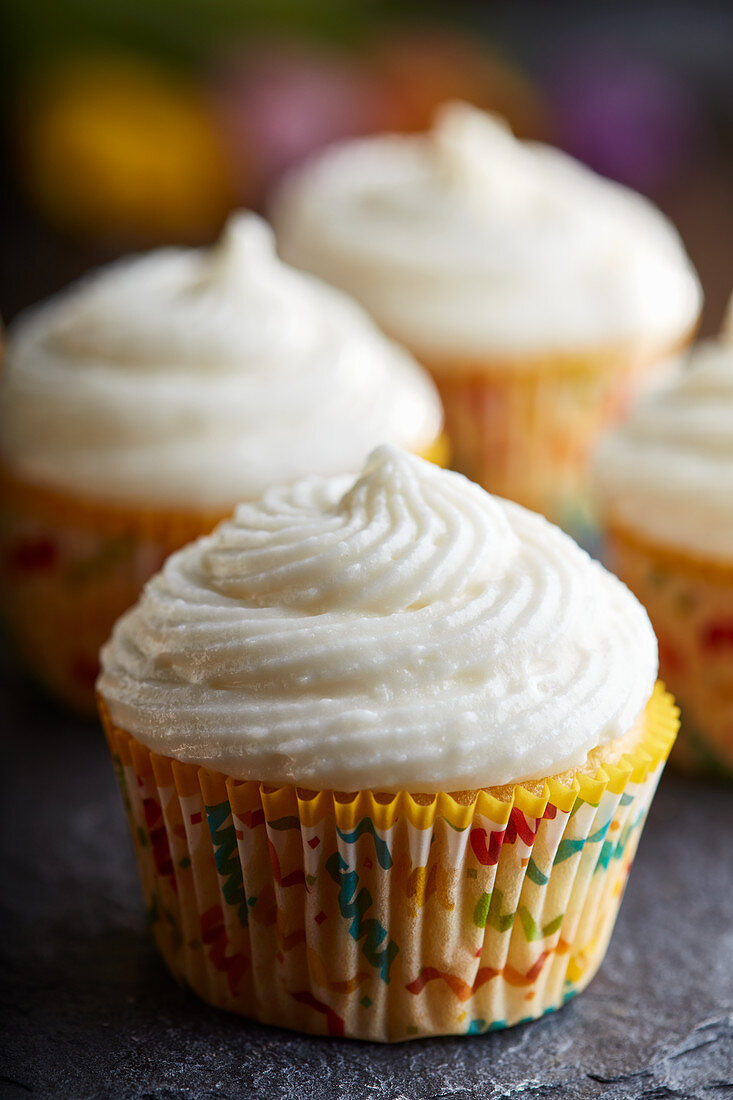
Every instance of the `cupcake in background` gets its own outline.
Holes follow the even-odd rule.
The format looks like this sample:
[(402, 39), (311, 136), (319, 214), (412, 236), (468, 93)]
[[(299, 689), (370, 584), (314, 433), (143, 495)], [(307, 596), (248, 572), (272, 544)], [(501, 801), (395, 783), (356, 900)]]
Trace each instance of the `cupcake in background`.
[(541, 144), (517, 141), (498, 118), (458, 102), (440, 108), (432, 132), (417, 136), (389, 135), (350, 142), (331, 149), (288, 177), (275, 197), (272, 213), (282, 257), (346, 290), (364, 304), (384, 330), (407, 346), (433, 373), (443, 400), (455, 467), (488, 489), (542, 512), (576, 534), (584, 534), (589, 518), (589, 465), (600, 431), (623, 416), (629, 403), (660, 359), (688, 340), (697, 323), (702, 301), (699, 283), (674, 228), (645, 198), (596, 175), (558, 150)]
[(379, 447), (359, 477), (310, 478), (238, 508), (233, 518), (172, 557), (117, 626), (102, 653), (100, 708), (122, 788), (156, 940), (172, 973), (210, 1003), (270, 1023), (310, 1032), (384, 1041), (440, 1034), (474, 1034), (539, 1017), (585, 988), (603, 959), (651, 798), (677, 728), (676, 708), (658, 684), (656, 641), (645, 612), (627, 589), (541, 516), (488, 494), (466, 479), (392, 447)]
[(268, 487), (304, 476), (359, 469), (372, 447), (386, 439), (432, 458), (442, 458), (440, 401), (428, 375), (401, 349), (384, 338), (361, 308), (333, 289), (279, 262), (269, 227), (255, 215), (235, 215), (212, 250), (166, 249), (126, 259), (96, 272), (20, 318), (11, 328), (0, 390), (0, 499), (3, 505), (0, 561), (3, 607), (16, 648), (39, 679), (70, 704), (92, 712), (98, 650), (114, 623), (171, 551), (208, 531), (240, 501), (259, 497)]
[(733, 778), (733, 343), (721, 340), (698, 343), (665, 386), (639, 403), (627, 423), (604, 441), (597, 456), (596, 479), (606, 536), (606, 555), (609, 566), (627, 583), (647, 609), (659, 640), (661, 674), (677, 697), (682, 713), (682, 729), (672, 758), (686, 768)]

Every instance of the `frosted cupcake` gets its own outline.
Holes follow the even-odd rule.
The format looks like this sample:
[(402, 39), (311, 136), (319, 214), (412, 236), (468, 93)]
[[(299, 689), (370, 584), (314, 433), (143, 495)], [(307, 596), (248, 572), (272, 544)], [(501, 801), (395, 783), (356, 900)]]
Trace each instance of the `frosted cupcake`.
[(274, 202), (273, 216), (281, 253), (287, 260), (352, 293), (387, 332), (402, 342), (431, 370), (442, 396), (455, 466), (488, 489), (540, 511), (577, 534), (589, 521), (589, 461), (600, 431), (618, 419), (659, 358), (687, 340), (696, 325), (701, 304), (701, 290), (675, 230), (647, 200), (595, 174), (552, 147), (515, 140), (500, 120), (461, 103), (443, 106), (431, 133), (419, 136), (384, 136), (351, 142), (326, 152), (288, 179)]
[(21, 318), (12, 328), (0, 389), (0, 452), (3, 522), (0, 564), (4, 607), (18, 648), (38, 677), (67, 702), (92, 711), (98, 650), (119, 614), (135, 600), (141, 587), (171, 551), (210, 529), (240, 501), (257, 498), (271, 484), (292, 481), (308, 473), (357, 472), (371, 448), (385, 439), (439, 459), (442, 412), (432, 381), (407, 354), (383, 337), (360, 308), (333, 289), (287, 267), (276, 258), (270, 228), (252, 214), (232, 218), (220, 243), (213, 250), (167, 249), (125, 260), (97, 272)]
[(687, 767), (733, 777), (733, 343), (700, 342), (666, 387), (640, 404), (627, 424), (603, 443), (597, 460), (597, 482), (605, 520), (608, 561), (644, 604), (659, 637), (661, 672), (678, 698), (682, 711), (682, 728), (674, 759)]
[(676, 729), (676, 710), (656, 680), (657, 646), (646, 614), (628, 590), (541, 516), (489, 495), (463, 477), (388, 446), (373, 453), (361, 477), (311, 478), (245, 505), (211, 534), (174, 555), (119, 624), (102, 653), (99, 703), (121, 784), (156, 938), (171, 971), (209, 1002), (262, 1021), (317, 1033), (390, 1041), (437, 1034), (472, 1034), (540, 1016), (586, 986), (604, 956), (644, 818)]

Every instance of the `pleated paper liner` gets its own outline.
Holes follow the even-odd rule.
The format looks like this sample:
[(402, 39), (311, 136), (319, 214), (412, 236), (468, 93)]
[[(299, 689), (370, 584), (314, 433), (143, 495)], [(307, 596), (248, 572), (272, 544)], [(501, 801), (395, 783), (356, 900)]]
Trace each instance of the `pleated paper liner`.
[(168, 554), (191, 540), (210, 531), (223, 516), (220, 512), (160, 510), (112, 505), (50, 490), (11, 477), (0, 473), (0, 583), (3, 612), (14, 648), (36, 679), (69, 707), (90, 715), (95, 712), (94, 685), (98, 669), (98, 652), (117, 618), (136, 600), (146, 580), (160, 568)]
[(637, 746), (616, 764), (565, 782), (550, 778), (538, 794), (520, 784), (501, 797), (483, 790), (468, 797), (317, 793), (232, 780), (221, 774), (155, 754), (112, 723), (103, 700), (100, 709), (117, 770), (157, 944), (174, 976), (210, 1003), (269, 1024), (315, 1033), (384, 1041), (443, 1034), (473, 1034), (518, 1023), (557, 1008), (589, 982), (603, 958), (646, 814), (679, 723), (672, 699), (658, 684), (642, 718)]
[(582, 544), (595, 549), (598, 531), (590, 484), (590, 465), (600, 434), (625, 416), (628, 408), (661, 359), (676, 349), (644, 349), (640, 352), (621, 347), (574, 354), (528, 356), (522, 360), (460, 361), (422, 359), (437, 385), (444, 408), (454, 467), (493, 493), (514, 500), (558, 523)]
[[(30, 484), (0, 471), (0, 582), (3, 610), (16, 651), (37, 679), (68, 706), (83, 713), (95, 714), (94, 684), (98, 670), (98, 651), (109, 635), (117, 618), (136, 601), (145, 582), (160, 569), (169, 554), (211, 530), (235, 507), (195, 510), (118, 505), (79, 497)], [(442, 435), (425, 451), (425, 458), (438, 462), (447, 460), (447, 441)]]
[(612, 519), (609, 523), (606, 544), (608, 563), (646, 607), (659, 641), (660, 673), (674, 692), (682, 711), (682, 726), (670, 760), (685, 771), (733, 781), (733, 546), (729, 563), (697, 557), (692, 553), (664, 546), (634, 532)]

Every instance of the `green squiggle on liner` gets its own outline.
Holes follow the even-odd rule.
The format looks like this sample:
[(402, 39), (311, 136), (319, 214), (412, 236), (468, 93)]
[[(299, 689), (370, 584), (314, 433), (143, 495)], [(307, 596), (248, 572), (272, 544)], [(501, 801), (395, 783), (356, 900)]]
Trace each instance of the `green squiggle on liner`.
[(342, 917), (352, 920), (348, 932), (355, 941), (363, 940), (362, 952), (369, 963), (378, 970), (380, 976), (385, 983), (389, 982), (391, 965), (399, 950), (397, 944), (390, 939), (384, 948), (380, 947), (387, 937), (387, 930), (374, 918), (365, 919), (365, 914), (372, 904), (371, 894), (364, 888), (358, 890), (358, 875), (356, 871), (348, 871), (346, 863), (337, 850), (328, 859), (325, 865), (327, 872), (338, 886), (338, 904)]
[(212, 841), (217, 872), (223, 878), (222, 893), (227, 903), (237, 908), (238, 917), (242, 927), (248, 927), (248, 909), (244, 891), (242, 865), (239, 856), (235, 829), (231, 817), (231, 809), (228, 800), (216, 805), (205, 807), (209, 829)]

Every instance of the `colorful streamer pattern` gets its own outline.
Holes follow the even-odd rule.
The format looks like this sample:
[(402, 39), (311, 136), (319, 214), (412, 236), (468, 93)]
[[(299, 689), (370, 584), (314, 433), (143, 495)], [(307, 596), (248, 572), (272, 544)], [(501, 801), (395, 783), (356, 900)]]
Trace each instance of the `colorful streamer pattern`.
[(591, 458), (601, 432), (621, 419), (647, 372), (648, 364), (624, 360), (620, 355), (608, 361), (595, 361), (592, 357), (571, 359), (549, 358), (522, 369), (498, 363), (468, 371), (449, 364), (429, 363), (443, 402), (455, 467), (491, 492), (516, 501), (543, 514), (570, 532), (584, 546), (596, 535), (590, 483)]
[(0, 547), (4, 611), (18, 651), (40, 681), (75, 710), (94, 712), (94, 684), (98, 671), (97, 651), (107, 638), (117, 617), (135, 601), (144, 582), (161, 566), (168, 550), (124, 536), (108, 538), (89, 532), (75, 532), (31, 522), (15, 523)]
[(167, 555), (191, 539), (210, 530), (219, 517), (207, 514), (156, 515), (140, 510), (109, 507), (10, 481), (0, 473), (0, 587), (3, 611), (16, 650), (39, 681), (70, 707), (91, 714), (95, 712), (94, 684), (98, 673), (98, 651), (109, 635), (116, 619), (136, 600), (146, 580), (161, 567)]
[(608, 537), (608, 555), (611, 566), (646, 607), (659, 642), (660, 673), (673, 690), (682, 710), (682, 727), (672, 755), (672, 761), (687, 770), (733, 780), (733, 562), (727, 567), (718, 563), (698, 561), (651, 545), (614, 526)]
[(441, 794), (425, 807), (404, 793), (385, 801), (365, 791), (346, 800), (328, 791), (309, 797), (294, 788), (271, 790), (154, 755), (103, 716), (125, 798), (145, 892), (157, 941), (172, 973), (209, 1002), (265, 1022), (310, 1032), (391, 1041), (436, 1034), (471, 1034), (535, 1018), (560, 1005), (587, 984), (603, 958), (645, 816), (676, 729), (676, 710), (660, 689), (648, 707), (647, 733), (634, 756), (592, 778), (577, 776), (571, 788), (550, 780), (541, 798), (518, 786), (510, 804), (481, 791), (469, 807)]

